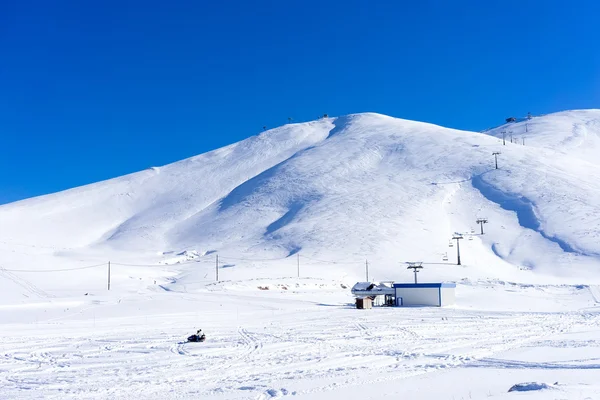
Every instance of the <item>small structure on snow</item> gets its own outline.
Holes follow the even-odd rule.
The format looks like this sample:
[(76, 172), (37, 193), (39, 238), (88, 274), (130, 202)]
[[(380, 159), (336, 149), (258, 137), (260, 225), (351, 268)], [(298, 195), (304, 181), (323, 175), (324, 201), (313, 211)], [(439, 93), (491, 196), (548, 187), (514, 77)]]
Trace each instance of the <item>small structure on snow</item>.
[(396, 306), (435, 306), (440, 307), (455, 304), (455, 293), (456, 283), (419, 283), (415, 284), (401, 283), (396, 283), (393, 285), (395, 292), (395, 302)]
[(518, 120), (514, 117), (508, 117), (510, 118), (506, 118), (506, 122), (508, 123), (515, 122)]
[(369, 297), (366, 297), (362, 298), (356, 298), (356, 308), (359, 309), (371, 309), (372, 307), (372, 299)]
[[(357, 300), (363, 298), (369, 298), (374, 306), (394, 305), (394, 294), (395, 292), (392, 286), (394, 282), (380, 282), (376, 283), (372, 282), (358, 282), (351, 289), (352, 294), (356, 296)], [(357, 307), (358, 309), (358, 302)]]
[(432, 306), (441, 307), (451, 305), (455, 303), (455, 283), (405, 283), (383, 282), (378, 283), (368, 282), (358, 282), (353, 287), (351, 291), (356, 298), (356, 304), (357, 308), (366, 308), (362, 302), (359, 304), (359, 300), (369, 299), (372, 306)]

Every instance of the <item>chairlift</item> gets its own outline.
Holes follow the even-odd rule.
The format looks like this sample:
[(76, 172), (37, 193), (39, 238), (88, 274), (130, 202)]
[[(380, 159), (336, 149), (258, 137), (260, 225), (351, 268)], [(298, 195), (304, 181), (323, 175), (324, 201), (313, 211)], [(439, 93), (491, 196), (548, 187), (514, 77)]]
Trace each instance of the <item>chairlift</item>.
[(451, 239), (449, 242), (449, 247), (453, 247), (453, 242)]
[(468, 240), (472, 241), (473, 240), (473, 236), (471, 235), (469, 235), (468, 238)]
[(442, 257), (442, 261), (448, 261), (448, 257), (447, 253), (444, 253)]

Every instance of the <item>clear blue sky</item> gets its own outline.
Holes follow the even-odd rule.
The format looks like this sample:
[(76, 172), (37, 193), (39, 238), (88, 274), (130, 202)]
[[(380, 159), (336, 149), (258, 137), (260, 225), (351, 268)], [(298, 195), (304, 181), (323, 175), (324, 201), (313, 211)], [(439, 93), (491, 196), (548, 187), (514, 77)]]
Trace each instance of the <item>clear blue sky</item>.
[(327, 112), (330, 116), (369, 111), (469, 130), (479, 130), (500, 123), (506, 116), (542, 113), (579, 108), (600, 108), (600, 6), (597, 1), (357, 1), (128, 1), (3, 1), (0, 3), (0, 203), (65, 189), (172, 162), (225, 145), (287, 122), (287, 116), (303, 122)]

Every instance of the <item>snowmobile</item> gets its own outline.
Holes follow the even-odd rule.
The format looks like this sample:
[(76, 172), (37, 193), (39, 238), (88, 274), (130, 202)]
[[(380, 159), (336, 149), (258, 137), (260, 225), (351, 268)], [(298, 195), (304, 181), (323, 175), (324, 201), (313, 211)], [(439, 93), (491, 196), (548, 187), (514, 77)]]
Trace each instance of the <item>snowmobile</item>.
[(198, 330), (197, 333), (192, 335), (187, 338), (188, 342), (204, 342), (206, 339), (206, 337), (204, 333), (203, 334), (201, 330)]

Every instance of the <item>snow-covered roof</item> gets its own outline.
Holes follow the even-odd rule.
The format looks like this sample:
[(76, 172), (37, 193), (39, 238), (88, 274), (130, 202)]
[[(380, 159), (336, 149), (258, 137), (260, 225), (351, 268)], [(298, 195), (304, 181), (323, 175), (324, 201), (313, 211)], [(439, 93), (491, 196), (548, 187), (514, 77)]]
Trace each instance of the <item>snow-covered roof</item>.
[(382, 294), (393, 293), (392, 282), (357, 282), (352, 288), (351, 290), (354, 295), (358, 293), (363, 294)]

